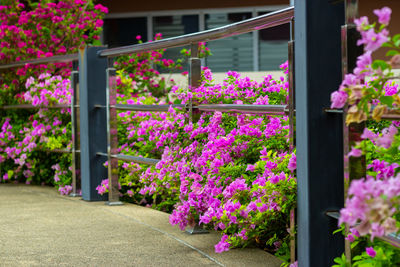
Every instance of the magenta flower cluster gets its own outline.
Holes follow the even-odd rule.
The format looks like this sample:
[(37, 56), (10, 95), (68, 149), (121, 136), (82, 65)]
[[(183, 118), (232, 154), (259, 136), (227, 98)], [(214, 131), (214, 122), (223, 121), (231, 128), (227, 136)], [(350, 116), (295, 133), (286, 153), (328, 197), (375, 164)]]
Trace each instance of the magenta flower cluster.
[[(338, 90), (331, 94), (331, 108), (342, 108), (348, 106), (346, 122), (350, 129), (354, 123), (359, 123), (370, 120), (366, 123), (367, 127), (358, 136), (359, 140), (352, 146), (351, 150), (345, 157), (345, 161), (350, 161), (349, 156), (361, 163), (366, 159), (366, 173), (365, 177), (351, 181), (344, 207), (340, 212), (339, 224), (350, 226), (350, 231), (345, 238), (353, 243), (353, 247), (359, 251), (360, 243), (365, 245), (360, 249), (365, 252), (353, 258), (355, 265), (366, 263), (393, 266), (400, 264), (397, 258), (391, 256), (396, 249), (382, 243), (376, 238), (399, 232), (400, 198), (399, 154), (400, 144), (400, 138), (398, 129), (400, 125), (398, 121), (389, 122), (382, 120), (384, 114), (390, 112), (397, 113), (400, 107), (398, 85), (395, 81), (392, 69), (393, 62), (388, 62), (381, 60), (373, 60), (372, 54), (382, 46), (391, 47), (391, 51), (386, 55), (397, 57), (400, 53), (399, 34), (391, 38), (387, 29), (392, 12), (390, 8), (386, 7), (373, 11), (378, 16), (379, 28), (376, 23), (370, 24), (367, 16), (354, 20), (361, 35), (358, 45), (364, 45), (364, 54), (358, 57), (356, 66), (352, 73), (346, 74), (344, 79)], [(364, 239), (364, 243), (356, 241), (358, 239)]]
[[(168, 112), (120, 112), (118, 117), (122, 126), (118, 129), (125, 137), (120, 148), (121, 153), (138, 156), (161, 155), (161, 160), (155, 167), (151, 167), (125, 164), (120, 166), (120, 184), (126, 188), (126, 195), (140, 202), (160, 209), (171, 210), (170, 223), (179, 225), (181, 229), (198, 224), (221, 230), (223, 234), (221, 240), (214, 248), (219, 253), (234, 247), (258, 241), (261, 235), (266, 240), (277, 237), (282, 243), (290, 239), (284, 222), (288, 223), (290, 209), (295, 207), (296, 178), (295, 180), (296, 154), (289, 151), (289, 129), (287, 116), (276, 116), (233, 113), (207, 112), (197, 115), (196, 121), (188, 121), (188, 114), (182, 110), (170, 108)], [(205, 67), (203, 71), (203, 83), (197, 88), (192, 88), (190, 92), (176, 86), (171, 88), (174, 95), (178, 98), (175, 102), (186, 103), (190, 100), (196, 104), (218, 104), (222, 103), (249, 104), (286, 104), (288, 84), (284, 76), (277, 80), (268, 75), (260, 82), (253, 81), (247, 77), (241, 78), (239, 73), (228, 71), (226, 80), (219, 84), (213, 84), (211, 71)], [(164, 98), (159, 99), (148, 93), (145, 97), (137, 93), (130, 93), (133, 78), (127, 74), (120, 77), (118, 98), (120, 103), (137, 104), (168, 104)], [(107, 192), (107, 183), (106, 179), (98, 188), (99, 193)], [(138, 178), (141, 188), (135, 193), (137, 182)], [(129, 88), (125, 93), (124, 84)], [(141, 81), (133, 83), (136, 87)], [(287, 68), (287, 63), (281, 67)]]
[[(71, 139), (69, 109), (53, 110), (38, 107), (49, 105), (70, 103), (70, 81), (66, 78), (70, 76), (71, 63), (34, 64), (29, 64), (3, 72), (0, 84), (0, 104), (5, 105), (31, 104), (39, 108), (26, 111), (11, 110), (7, 111), (3, 110), (0, 123), (3, 127), (0, 137), (0, 171), (3, 175), (3, 180), (11, 180), (17, 182), (55, 184), (60, 186), (60, 192), (66, 194), (70, 192), (71, 174), (69, 170), (71, 162), (70, 156), (66, 154), (61, 155), (47, 152), (54, 149), (69, 148)], [(109, 10), (100, 4), (95, 5), (90, 1), (83, 0), (77, 1), (64, 0), (60, 1), (15, 1), (3, 1), (0, 10), (0, 34), (1, 38), (0, 47), (0, 60), (2, 64), (11, 62), (43, 57), (73, 53), (77, 52), (78, 47), (97, 43), (101, 32), (102, 18)], [(51, 167), (58, 164), (63, 171)]]

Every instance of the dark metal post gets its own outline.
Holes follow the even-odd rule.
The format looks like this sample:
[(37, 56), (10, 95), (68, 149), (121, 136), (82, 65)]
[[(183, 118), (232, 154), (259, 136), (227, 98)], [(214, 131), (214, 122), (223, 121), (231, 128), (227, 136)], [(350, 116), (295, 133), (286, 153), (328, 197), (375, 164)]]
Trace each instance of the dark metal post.
[[(294, 58), (295, 60), (294, 51), (294, 20), (292, 20), (290, 24), (290, 40), (288, 43), (288, 75), (289, 91), (288, 96), (289, 96), (288, 100), (289, 118), (289, 137), (290, 146), (289, 148), (291, 154), (295, 146), (294, 129), (294, 113), (295, 109), (294, 96), (295, 85), (294, 84)], [(290, 212), (290, 233), (291, 237), (290, 246), (290, 261), (291, 263), (295, 262), (296, 258), (296, 254), (295, 225), (295, 211), (293, 208)]]
[(73, 65), (73, 70), (71, 73), (71, 86), (72, 90), (71, 103), (71, 123), (72, 145), (72, 193), (69, 195), (73, 197), (80, 196), (77, 191), (77, 184), (80, 171), (79, 157), (78, 150), (80, 145), (79, 142), (78, 116), (77, 115), (78, 108), (77, 106), (79, 102), (79, 74), (76, 62), (74, 60)]
[(100, 152), (106, 153), (107, 149), (107, 137), (106, 114), (106, 110), (95, 108), (95, 105), (106, 105), (106, 87), (107, 87), (105, 74), (107, 67), (107, 58), (102, 58), (98, 57), (97, 52), (104, 49), (103, 47), (88, 47), (81, 51), (79, 62), (80, 100), (80, 126), (81, 174), (82, 196), (83, 200), (92, 201), (97, 201), (104, 200), (105, 196), (98, 195), (96, 187), (101, 184), (101, 181), (107, 177), (107, 169), (103, 166), (104, 162), (104, 158), (98, 157), (95, 153)]
[(297, 0), (295, 4), (295, 44), (296, 124), (297, 164), (298, 186), (298, 230), (297, 247), (299, 266), (329, 266), (333, 264), (333, 259), (344, 252), (344, 240), (342, 235), (333, 235), (333, 231), (337, 228), (337, 221), (325, 215), (326, 210), (339, 210), (343, 205), (344, 199), (343, 178), (343, 160), (342, 117), (324, 113), (323, 109), (330, 106), (330, 93), (337, 89), (342, 80), (341, 67), (341, 26), (345, 20), (343, 1)]

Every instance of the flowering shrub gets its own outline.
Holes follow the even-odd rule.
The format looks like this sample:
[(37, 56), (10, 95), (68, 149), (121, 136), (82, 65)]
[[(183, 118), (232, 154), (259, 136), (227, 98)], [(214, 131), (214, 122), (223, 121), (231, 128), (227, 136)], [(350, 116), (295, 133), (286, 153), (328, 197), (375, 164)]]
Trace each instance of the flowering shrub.
[[(120, 152), (129, 155), (149, 157), (162, 159), (156, 166), (150, 167), (134, 163), (120, 163), (119, 168), (121, 195), (127, 200), (171, 212), (170, 222), (183, 228), (198, 224), (221, 231), (222, 239), (214, 248), (219, 253), (233, 247), (246, 246), (255, 243), (287, 260), (289, 236), (288, 227), (290, 210), (296, 206), (296, 160), (295, 151), (289, 151), (288, 116), (278, 116), (212, 112), (197, 114), (194, 121), (190, 121), (186, 111), (170, 108), (168, 112), (122, 112), (118, 113)], [(57, 155), (48, 154), (42, 151), (70, 147), (71, 134), (69, 122), (70, 109), (57, 110), (40, 107), (44, 105), (69, 104), (71, 94), (70, 83), (67, 78), (70, 74), (70, 64), (58, 63), (34, 66), (27, 65), (5, 75), (1, 85), (1, 104), (28, 103), (38, 107), (38, 112), (24, 111), (12, 112), (2, 111), (3, 118), (0, 136), (0, 156), (2, 179), (27, 182), (57, 184), (61, 194), (69, 194), (71, 190), (70, 158), (68, 154)], [(186, 58), (175, 62), (162, 58), (163, 50), (120, 57), (115, 64), (117, 71), (118, 102), (128, 104), (161, 104), (186, 103), (190, 100), (197, 104), (213, 103), (262, 104), (286, 104), (288, 84), (283, 77), (275, 81), (270, 75), (260, 82), (256, 82), (229, 71), (224, 82), (219, 85), (213, 82), (210, 70), (204, 68), (201, 86), (188, 92), (161, 77), (158, 70), (165, 68), (171, 71), (181, 69)], [(50, 2), (44, 0), (26, 7), (18, 1), (12, 1), (0, 8), (2, 19), (0, 30), (3, 39), (1, 59), (3, 63), (31, 58), (76, 52), (79, 46), (90, 43), (96, 44), (102, 23), (101, 18), (106, 8), (83, 0)], [(97, 189), (100, 194), (108, 192), (108, 181), (104, 180)], [(200, 44), (200, 56), (206, 56), (210, 54), (204, 44)], [(182, 50), (182, 56), (190, 56), (190, 51)], [(31, 47), (22, 52), (20, 48), (25, 46)], [(287, 72), (287, 63), (281, 66)]]
[[(54, 184), (58, 186), (61, 194), (68, 194), (71, 190), (71, 174), (70, 169), (71, 159), (69, 154), (56, 154), (45, 151), (64, 148), (70, 148), (71, 133), (70, 128), (70, 109), (61, 110), (38, 108), (42, 105), (69, 104), (71, 93), (69, 77), (71, 69), (71, 63), (55, 63), (34, 65), (28, 64), (22, 67), (11, 69), (3, 72), (0, 82), (0, 105), (7, 105), (28, 103), (39, 107), (31, 110), (0, 110), (1, 115), (0, 150), (0, 165), (1, 181), (10, 181), (43, 184)], [(1, 2), (0, 11), (0, 34), (1, 38), (0, 47), (0, 62), (4, 64), (17, 61), (73, 53), (77, 53), (78, 47), (90, 44), (100, 44), (98, 41), (101, 30), (103, 15), (109, 11), (101, 5), (95, 5), (92, 1), (80, 0), (47, 1), (43, 0), (32, 3), (24, 4), (20, 1), (8, 0)]]
[[(171, 212), (170, 223), (179, 225), (181, 229), (198, 224), (222, 231), (222, 239), (215, 247), (216, 252), (223, 252), (231, 247), (246, 246), (255, 242), (287, 260), (289, 235), (287, 230), (289, 222), (289, 214), (296, 204), (295, 154), (289, 152), (288, 116), (257, 115), (232, 113), (206, 112), (196, 115), (198, 122), (190, 122), (186, 111), (176, 108), (170, 108), (168, 112), (122, 112), (118, 113), (120, 150), (123, 154), (156, 158), (162, 158), (156, 166), (150, 167), (133, 163), (120, 164), (120, 182), (125, 199), (158, 209)], [(241, 77), (237, 72), (228, 72), (227, 77), (222, 84), (214, 84), (210, 69), (204, 68), (202, 85), (189, 91), (175, 86), (171, 90), (177, 98), (174, 103), (186, 103), (190, 100), (195, 104), (229, 103), (246, 104), (286, 104), (288, 84), (283, 77), (276, 81), (269, 75), (260, 83)], [(132, 78), (125, 74), (120, 77), (118, 98), (120, 103), (136, 104), (171, 104), (168, 100), (168, 89), (164, 97), (157, 98), (150, 92), (121, 93), (132, 84)], [(99, 194), (107, 192), (107, 180), (98, 187)], [(281, 66), (287, 71), (287, 63)]]
[[(70, 166), (70, 159), (69, 155), (49, 155), (43, 151), (65, 148), (70, 148), (71, 144), (70, 115), (70, 111), (68, 108), (55, 111), (56, 110), (45, 108), (39, 108), (37, 113), (30, 114), (27, 121), (21, 121), (21, 117), (14, 116), (13, 120), (9, 118), (5, 118), (0, 135), (0, 144), (2, 153), (1, 158), (1, 170), (8, 170), (3, 176), (3, 180), (7, 180), (13, 178), (28, 182), (56, 184), (62, 186), (70, 184), (70, 175), (68, 170)], [(50, 76), (49, 74), (39, 75), (38, 81), (33, 78), (29, 78), (26, 83), (27, 91), (21, 98), (34, 106), (46, 105), (51, 107), (54, 104), (70, 104), (71, 98), (71, 94), (70, 81), (59, 76)], [(52, 177), (51, 173), (51, 169), (55, 170), (54, 181), (45, 179), (45, 177)], [(52, 164), (51, 168), (45, 165)]]
[[(390, 21), (391, 11), (388, 7), (373, 11), (378, 16), (379, 26), (375, 23), (370, 24), (366, 16), (356, 20), (357, 29), (362, 35), (357, 45), (364, 45), (364, 54), (357, 58), (357, 66), (352, 73), (346, 75), (344, 80), (338, 91), (332, 94), (332, 108), (341, 108), (348, 104), (347, 124), (358, 123), (368, 120), (360, 141), (353, 146), (347, 157), (356, 157), (365, 156), (367, 163), (367, 174), (365, 178), (352, 181), (348, 191), (345, 208), (341, 210), (339, 224), (347, 224), (351, 229), (346, 238), (352, 243), (353, 254), (357, 255), (352, 259), (355, 266), (396, 266), (400, 264), (400, 250), (377, 239), (386, 235), (398, 232), (400, 224), (400, 184), (399, 167), (400, 159), (399, 155), (400, 139), (398, 132), (399, 122), (380, 121), (385, 113), (392, 113), (399, 114), (399, 104), (398, 85), (394, 83), (395, 77), (390, 64), (382, 60), (372, 60), (372, 53), (383, 46), (391, 49), (386, 55), (397, 57), (400, 50), (400, 34), (389, 37), (389, 33), (386, 28)], [(345, 257), (334, 260), (342, 266), (347, 266)]]

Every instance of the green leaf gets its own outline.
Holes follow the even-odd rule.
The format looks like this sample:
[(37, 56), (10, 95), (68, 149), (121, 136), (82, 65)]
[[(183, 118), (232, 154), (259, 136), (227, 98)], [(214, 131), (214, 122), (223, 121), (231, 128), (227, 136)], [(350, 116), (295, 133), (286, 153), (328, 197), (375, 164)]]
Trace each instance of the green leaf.
[(336, 230), (332, 233), (334, 234), (339, 233), (343, 231), (343, 228), (340, 228)]
[(391, 38), (394, 43), (395, 43), (400, 40), (400, 34), (397, 34), (395, 35)]
[(382, 71), (390, 67), (389, 66), (384, 60), (374, 60), (373, 64), (372, 62), (372, 67), (374, 70), (381, 69)]
[(100, 40), (94, 40), (93, 42), (93, 46), (101, 46), (102, 44)]
[(358, 245), (359, 241), (355, 241), (351, 243), (351, 247), (352, 249)]
[(379, 99), (381, 103), (388, 106), (388, 107), (392, 107), (393, 102), (394, 100), (392, 96), (381, 96)]
[(382, 47), (388, 47), (392, 48), (395, 47), (391, 44), (387, 42), (385, 43), (384, 44), (383, 42)]
[(387, 52), (386, 55), (387, 56), (394, 56), (400, 53), (396, 50), (391, 50)]

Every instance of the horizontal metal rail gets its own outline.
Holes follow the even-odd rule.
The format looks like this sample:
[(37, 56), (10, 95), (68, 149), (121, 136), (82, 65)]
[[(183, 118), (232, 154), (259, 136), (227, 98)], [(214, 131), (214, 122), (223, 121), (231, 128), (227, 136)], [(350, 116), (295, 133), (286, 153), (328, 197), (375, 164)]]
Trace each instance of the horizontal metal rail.
[(205, 104), (203, 105), (193, 106), (193, 109), (197, 109), (201, 111), (211, 111), (230, 112), (241, 113), (260, 114), (283, 115), (288, 114), (289, 110), (286, 105), (263, 105), (241, 104)]
[[(119, 160), (130, 162), (133, 162), (141, 164), (151, 165), (155, 165), (161, 160), (156, 159), (148, 158), (133, 156), (126, 155), (120, 154), (116, 154), (118, 155), (111, 155), (112, 158), (116, 158)], [(108, 156), (107, 153), (97, 152), (97, 155), (106, 157)]]
[[(390, 243), (390, 244), (399, 248), (400, 248), (400, 235), (397, 235), (396, 233), (392, 233), (381, 237), (376, 237), (379, 239), (386, 242)], [(324, 213), (327, 216), (334, 219), (339, 220), (340, 216), (340, 212), (336, 211), (328, 211)]]
[[(288, 114), (289, 110), (286, 105), (263, 105), (241, 104), (207, 104), (203, 105), (194, 106), (191, 108), (203, 111), (213, 111), (230, 112), (243, 113), (260, 114), (283, 115)], [(184, 104), (160, 105), (137, 105), (120, 104), (110, 106), (119, 110), (145, 111), (152, 112), (163, 112), (168, 111), (170, 107), (175, 108), (184, 108), (188, 107)], [(96, 108), (106, 108), (106, 106), (102, 105), (95, 105)]]
[(113, 57), (126, 54), (137, 53), (148, 51), (178, 47), (201, 42), (206, 42), (216, 40), (263, 29), (270, 28), (284, 24), (289, 23), (294, 16), (294, 6), (290, 7), (273, 12), (260, 16), (221, 27), (195, 33), (183, 35), (176, 37), (170, 38), (139, 44), (113, 48), (100, 51), (99, 55), (103, 57)]
[[(400, 111), (398, 110), (393, 109), (389, 109), (384, 112), (384, 113), (381, 117), (381, 119), (390, 120), (400, 120)], [(324, 111), (327, 113), (336, 113), (343, 114), (343, 110), (341, 109), (325, 109)]]
[(35, 64), (56, 63), (60, 63), (73, 61), (79, 59), (79, 53), (75, 53), (73, 54), (62, 55), (49, 57), (40, 58), (29, 60), (21, 61), (8, 64), (0, 65), (0, 70), (2, 69), (6, 69), (16, 67), (21, 67), (26, 65), (27, 64)]
[(118, 110), (123, 110), (142, 111), (155, 111), (153, 112), (162, 111), (167, 111), (171, 108), (169, 107), (176, 108), (184, 108), (187, 106), (183, 104), (159, 105), (140, 105), (122, 104), (116, 104), (118, 105), (113, 105), (110, 107), (115, 108)]
[(393, 246), (400, 248), (400, 235), (396, 235), (396, 233), (392, 233), (381, 237), (376, 237), (386, 242), (391, 244)]
[[(52, 150), (44, 150), (44, 152), (53, 153), (72, 153), (72, 150), (70, 149), (54, 149)], [(80, 153), (80, 150), (77, 150), (74, 152), (79, 153)]]
[[(63, 104), (58, 104), (50, 106), (46, 106), (40, 105), (42, 106), (36, 106), (29, 104), (20, 104), (16, 105), (8, 105), (0, 106), (0, 109), (6, 109), (4, 110), (11, 109), (38, 109), (45, 108), (54, 109), (71, 108), (71, 105)], [(79, 108), (79, 106), (74, 106), (77, 108)]]

